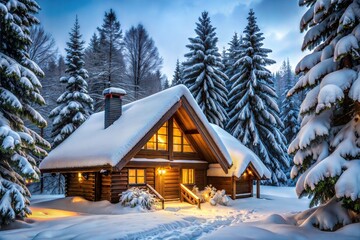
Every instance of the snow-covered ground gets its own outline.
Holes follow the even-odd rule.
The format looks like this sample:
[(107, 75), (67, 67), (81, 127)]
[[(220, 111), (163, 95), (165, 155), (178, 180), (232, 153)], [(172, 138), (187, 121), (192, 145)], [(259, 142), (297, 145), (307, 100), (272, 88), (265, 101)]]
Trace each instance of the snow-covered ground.
[(165, 210), (146, 211), (123, 207), (118, 204), (111, 204), (105, 201), (99, 202), (89, 202), (78, 197), (70, 198), (64, 198), (59, 195), (33, 195), (31, 209), (34, 213), (24, 222), (18, 221), (0, 230), (0, 239), (116, 239), (225, 239), (349, 239), (360, 239), (360, 224), (352, 224), (334, 233), (320, 231), (312, 227), (304, 228), (293, 226), (291, 215), (308, 208), (309, 199), (297, 199), (294, 188), (284, 187), (262, 187), (262, 199), (253, 198), (241, 199), (230, 202), (230, 206), (212, 206), (207, 203), (202, 205), (201, 210), (189, 204), (176, 202), (166, 203)]

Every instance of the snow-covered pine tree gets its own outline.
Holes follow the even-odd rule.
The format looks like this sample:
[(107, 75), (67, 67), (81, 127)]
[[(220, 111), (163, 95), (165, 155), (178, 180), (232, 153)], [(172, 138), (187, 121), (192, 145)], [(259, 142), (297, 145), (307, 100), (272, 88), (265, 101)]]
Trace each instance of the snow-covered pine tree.
[(177, 59), (176, 66), (174, 73), (172, 82), (172, 86), (177, 86), (175, 85), (183, 84), (183, 74), (181, 66), (179, 59)]
[(242, 37), (239, 38), (237, 33), (235, 32), (232, 38), (232, 40), (227, 44), (229, 44), (229, 48), (227, 53), (225, 67), (226, 71), (225, 72), (229, 79), (226, 83), (226, 86), (228, 90), (228, 92), (230, 92), (232, 84), (233, 83), (229, 80), (239, 71), (239, 66), (235, 65), (236, 60), (236, 56), (240, 55)]
[(287, 87), (286, 80), (287, 82), (286, 76), (286, 72), (287, 68), (286, 61), (284, 60), (281, 65), (280, 70), (276, 72), (274, 80), (274, 86), (277, 96), (278, 96), (277, 101), (278, 106), (280, 110), (281, 113), (283, 108), (283, 103), (286, 96), (286, 94), (284, 94), (287, 89)]
[(293, 76), (289, 60), (289, 58), (286, 63), (286, 66), (283, 77), (285, 82), (285, 90), (283, 94), (284, 98), (281, 111), (281, 118), (284, 125), (284, 128), (282, 132), (283, 134), (286, 138), (288, 143), (292, 142), (299, 130), (299, 111), (295, 96), (290, 97), (286, 97), (287, 92), (293, 87), (293, 80), (294, 76)]
[(215, 29), (211, 24), (210, 18), (208, 12), (203, 12), (196, 27), (195, 31), (197, 35), (195, 38), (189, 38), (190, 44), (186, 46), (191, 51), (184, 56), (188, 59), (184, 64), (184, 82), (194, 97), (207, 118), (212, 123), (224, 128), (228, 117), (225, 109), (227, 106), (227, 90), (224, 83), (227, 81), (227, 76), (220, 69), (224, 67), (221, 62), (221, 58), (216, 45), (218, 40), (216, 36)]
[(30, 193), (26, 186), (26, 180), (39, 180), (39, 172), (36, 161), (40, 158), (47, 155), (46, 150), (50, 149), (50, 144), (36, 133), (24, 125), (24, 121), (27, 120), (40, 128), (45, 127), (47, 124), (43, 117), (32, 107), (35, 105), (44, 105), (45, 101), (40, 94), (41, 84), (37, 77), (43, 76), (43, 72), (34, 62), (29, 59), (28, 49), (31, 44), (30, 33), (30, 28), (40, 22), (34, 16), (40, 8), (38, 4), (32, 0), (21, 1), (11, 0), (1, 0), (0, 3), (0, 225), (7, 224), (12, 221), (17, 217), (23, 218), (32, 212), (28, 209)]
[(169, 81), (167, 77), (165, 77), (164, 82), (162, 85), (162, 90), (168, 89), (170, 86), (170, 85)]
[(289, 167), (289, 161), (286, 152), (285, 138), (279, 130), (283, 125), (278, 115), (279, 111), (276, 101), (276, 94), (272, 86), (273, 84), (272, 75), (266, 66), (276, 62), (266, 57), (272, 50), (262, 48), (264, 38), (257, 25), (254, 11), (250, 10), (248, 18), (248, 24), (244, 31), (241, 47), (244, 51), (239, 51), (235, 58), (235, 67), (239, 67), (239, 71), (230, 79), (233, 83), (229, 98), (229, 115), (230, 119), (228, 123), (227, 128), (231, 134), (256, 153), (272, 173), (271, 179), (267, 183), (274, 185), (284, 184), (287, 179), (284, 170)]
[(223, 68), (222, 66), (221, 71), (225, 73), (226, 72), (227, 64), (226, 65), (227, 59), (227, 51), (225, 47), (224, 46), (221, 54), (221, 61), (223, 65)]
[(295, 153), (294, 161), (295, 165), (292, 170), (292, 177), (300, 175), (297, 182), (296, 191), (299, 196), (308, 196), (312, 198), (311, 206), (322, 204), (322, 209), (309, 217), (312, 224), (328, 229), (350, 223), (360, 212), (360, 137), (360, 86), (359, 63), (360, 49), (359, 45), (360, 37), (359, 10), (360, 6), (359, 1), (352, 0), (346, 1), (340, 1), (300, 0), (298, 4), (309, 8), (300, 21), (300, 30), (306, 32), (301, 50), (312, 50), (312, 53), (304, 57), (298, 64), (295, 72), (304, 74), (289, 92), (289, 96), (300, 91), (308, 91), (300, 107), (300, 113), (302, 117), (301, 129), (289, 148), (289, 153)]
[(84, 64), (83, 58), (84, 56), (83, 50), (85, 41), (81, 40), (80, 27), (77, 16), (76, 18), (74, 26), (69, 34), (71, 39), (67, 43), (66, 54), (66, 64), (67, 68), (66, 70), (67, 76), (60, 78), (60, 82), (67, 84), (65, 92), (57, 99), (58, 106), (51, 111), (50, 116), (53, 120), (53, 127), (52, 134), (54, 138), (53, 145), (55, 147), (63, 141), (73, 132), (89, 117), (92, 112), (93, 106), (93, 100), (88, 94), (86, 78), (88, 78), (88, 72), (83, 68)]

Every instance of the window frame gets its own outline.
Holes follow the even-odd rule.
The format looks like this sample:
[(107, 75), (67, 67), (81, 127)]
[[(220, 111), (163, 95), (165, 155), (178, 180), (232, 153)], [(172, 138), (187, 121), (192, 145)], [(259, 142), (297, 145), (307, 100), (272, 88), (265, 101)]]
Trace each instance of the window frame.
[[(169, 122), (167, 121), (157, 130), (155, 134), (151, 136), (151, 137), (142, 148), (142, 150), (149, 151), (153, 151), (168, 152), (169, 150)], [(155, 136), (155, 141), (152, 142), (155, 144), (155, 149), (147, 148), (148, 143), (151, 141), (154, 136)], [(165, 143), (159, 143), (159, 135), (161, 136), (165, 136), (166, 138), (166, 139)], [(160, 129), (163, 128), (164, 126), (166, 130), (166, 134), (159, 134)], [(166, 149), (159, 149), (159, 144), (166, 144)]]
[[(128, 185), (131, 186), (141, 186), (146, 185), (146, 169), (144, 168), (129, 168), (128, 171)], [(142, 176), (138, 176), (138, 170), (142, 170), (144, 173), (144, 175)], [(139, 183), (138, 181), (138, 177), (143, 177), (144, 181), (143, 183)], [(130, 170), (135, 170), (135, 176), (130, 176)], [(135, 177), (135, 183), (130, 183), (130, 177)]]
[[(173, 132), (173, 152), (176, 153), (182, 153), (189, 154), (196, 153), (196, 152), (189, 140), (188, 140), (186, 136), (174, 118), (172, 130)], [(175, 140), (174, 142), (175, 137), (180, 137), (181, 141), (181, 143), (179, 144), (175, 144)], [(178, 146), (180, 146), (181, 150), (182, 151), (175, 151), (175, 145)], [(190, 147), (189, 148), (193, 151), (184, 151), (184, 146)], [(174, 129), (178, 129), (180, 133), (180, 136), (176, 135)], [(185, 144), (185, 140), (186, 142), (188, 144)]]
[[(185, 185), (195, 185), (195, 169), (191, 168), (182, 168), (181, 171), (181, 183)], [(187, 180), (185, 183), (184, 179), (185, 175), (184, 177), (184, 171), (188, 172), (187, 173), (186, 175), (187, 179), (185, 180)], [(190, 178), (190, 171), (192, 174), (192, 175)], [(191, 178), (192, 180), (194, 181), (190, 182)]]

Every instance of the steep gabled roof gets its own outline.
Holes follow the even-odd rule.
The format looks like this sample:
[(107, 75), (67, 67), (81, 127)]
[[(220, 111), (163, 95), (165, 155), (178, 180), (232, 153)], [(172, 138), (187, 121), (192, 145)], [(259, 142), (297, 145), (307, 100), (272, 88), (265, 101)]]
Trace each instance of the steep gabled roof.
[(113, 168), (112, 167), (122, 168), (136, 153), (141, 148), (157, 129), (156, 126), (160, 127), (162, 123), (166, 121), (178, 110), (182, 107), (187, 109), (186, 111), (191, 112), (195, 124), (202, 128), (200, 135), (206, 139), (206, 143), (209, 144), (211, 150), (225, 172), (232, 164), (232, 160), (229, 154), (220, 138), (209, 123), (189, 91), (185, 86), (180, 85), (123, 106), (122, 116), (106, 129), (104, 129), (104, 112), (95, 113), (86, 121), (71, 135), (62, 143), (56, 148), (52, 150), (46, 158), (40, 163), (40, 170), (45, 171), (61, 169)]
[(271, 173), (259, 158), (256, 154), (246, 147), (238, 140), (217, 125), (211, 124), (211, 125), (217, 133), (224, 144), (232, 160), (233, 164), (231, 168), (227, 174), (224, 173), (221, 168), (218, 164), (211, 164), (207, 172), (209, 176), (237, 176), (239, 179), (248, 167), (255, 171), (255, 176), (260, 179), (267, 179), (271, 177)]

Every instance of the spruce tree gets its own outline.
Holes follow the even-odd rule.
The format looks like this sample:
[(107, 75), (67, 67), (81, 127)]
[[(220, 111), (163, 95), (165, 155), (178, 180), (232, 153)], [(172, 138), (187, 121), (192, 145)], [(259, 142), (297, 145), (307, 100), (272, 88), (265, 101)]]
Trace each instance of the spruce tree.
[(224, 83), (227, 81), (227, 76), (220, 69), (224, 67), (221, 62), (221, 58), (216, 45), (218, 40), (216, 36), (215, 29), (211, 24), (210, 18), (207, 12), (203, 12), (196, 27), (195, 31), (197, 35), (195, 38), (189, 38), (190, 44), (186, 46), (191, 50), (184, 56), (188, 59), (184, 64), (184, 82), (194, 97), (207, 118), (210, 122), (218, 125), (223, 128), (226, 123), (228, 117), (226, 112), (227, 102), (227, 90)]
[(28, 50), (31, 44), (30, 33), (30, 28), (40, 22), (34, 16), (40, 8), (38, 4), (33, 0), (21, 1), (12, 1), (2, 0), (0, 3), (0, 225), (7, 224), (17, 218), (23, 218), (30, 214), (29, 203), (30, 193), (26, 186), (26, 181), (39, 180), (39, 171), (37, 167), (37, 161), (39, 158), (47, 155), (47, 151), (50, 147), (49, 143), (28, 127), (24, 125), (24, 122), (30, 122), (40, 128), (46, 127), (47, 123), (44, 119), (33, 107), (37, 105), (43, 105), (46, 103), (40, 93), (41, 85), (38, 78), (43, 76), (42, 70), (32, 61), (29, 58)]
[(222, 71), (222, 72), (226, 74), (227, 64), (227, 51), (225, 47), (224, 46), (221, 54), (221, 62), (223, 65), (223, 67), (219, 69)]
[(287, 93), (293, 85), (293, 76), (289, 60), (289, 58), (286, 63), (286, 66), (284, 74), (285, 85), (284, 98), (281, 111), (281, 118), (284, 125), (284, 128), (282, 132), (286, 138), (288, 143), (292, 142), (299, 130), (299, 123), (298, 119), (299, 111), (298, 106), (296, 102), (295, 96), (285, 98)]
[(241, 45), (243, 51), (239, 51), (235, 58), (235, 67), (239, 67), (239, 71), (231, 78), (232, 88), (229, 97), (229, 115), (230, 119), (227, 128), (231, 134), (245, 145), (255, 152), (272, 173), (271, 179), (267, 182), (273, 185), (279, 185), (286, 182), (286, 175), (283, 171), (290, 166), (286, 152), (285, 138), (279, 130), (283, 125), (278, 115), (279, 111), (276, 101), (276, 94), (272, 86), (273, 84), (272, 75), (266, 66), (276, 62), (266, 57), (272, 50), (262, 48), (264, 38), (257, 25), (254, 11), (250, 10), (248, 18), (248, 24), (245, 29), (243, 35), (243, 41)]
[(123, 61), (123, 59), (118, 59), (118, 55), (120, 54), (122, 58), (122, 53), (121, 53), (123, 46), (122, 40), (123, 36), (120, 23), (117, 19), (117, 17), (112, 8), (107, 12), (105, 14), (104, 21), (100, 29), (99, 27), (98, 29), (100, 37), (100, 46), (106, 65), (106, 79), (107, 83), (106, 86), (109, 87), (111, 86), (113, 81), (115, 80), (114, 77), (119, 77), (114, 75), (114, 70), (119, 67), (118, 64), (124, 64), (118, 61)]
[(170, 84), (168, 79), (167, 76), (164, 80), (163, 87), (162, 85), (162, 90), (164, 90), (170, 88)]
[(226, 83), (226, 86), (228, 90), (228, 92), (230, 92), (232, 84), (230, 80), (238, 71), (239, 66), (235, 65), (236, 60), (236, 56), (241, 52), (241, 41), (242, 41), (241, 37), (239, 38), (237, 33), (235, 32), (232, 38), (232, 39), (229, 43), (229, 48), (226, 57), (226, 63), (225, 67), (226, 71), (225, 72), (229, 79)]
[[(306, 96), (301, 105), (300, 112), (302, 118), (301, 129), (296, 137), (289, 147), (289, 152), (295, 154), (292, 176), (299, 176), (296, 189), (298, 196), (308, 196), (312, 198), (311, 206), (322, 204), (323, 211), (312, 214), (310, 221), (315, 225), (322, 226), (331, 229), (338, 223), (337, 227), (349, 223), (359, 217), (360, 209), (360, 150), (359, 146), (360, 138), (360, 100), (359, 57), (360, 53), (359, 42), (360, 41), (358, 16), (359, 10), (359, 2), (354, 0), (346, 1), (329, 1), (301, 0), (299, 5), (309, 7), (301, 20), (300, 31), (307, 31), (304, 38), (302, 49), (313, 51), (299, 62), (296, 68), (296, 73), (302, 75), (296, 84), (289, 92), (289, 96), (299, 92), (307, 92)], [(324, 222), (329, 218), (333, 218), (332, 223)], [(327, 219), (321, 217), (321, 213), (327, 214)], [(342, 209), (341, 205), (349, 209), (347, 212)]]
[(172, 86), (177, 86), (175, 85), (183, 84), (183, 78), (182, 74), (183, 75), (179, 59), (177, 59), (176, 66), (174, 73), (172, 82)]
[(66, 84), (66, 91), (57, 99), (58, 106), (50, 112), (50, 116), (53, 120), (53, 127), (52, 134), (54, 138), (53, 145), (55, 147), (63, 141), (73, 132), (89, 117), (92, 112), (93, 106), (93, 100), (88, 94), (86, 78), (88, 78), (88, 72), (84, 68), (84, 52), (83, 54), (84, 46), (84, 41), (81, 40), (80, 27), (77, 16), (76, 18), (74, 26), (71, 30), (69, 42), (67, 42), (66, 54), (66, 76), (60, 78), (60, 82)]

